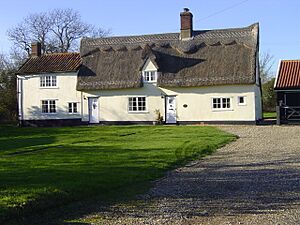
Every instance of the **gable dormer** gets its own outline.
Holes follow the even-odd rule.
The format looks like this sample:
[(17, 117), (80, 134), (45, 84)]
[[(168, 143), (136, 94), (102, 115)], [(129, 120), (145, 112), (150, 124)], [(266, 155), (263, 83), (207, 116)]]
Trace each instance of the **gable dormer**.
[(142, 75), (143, 83), (157, 83), (158, 73), (157, 71), (158, 69), (152, 61), (148, 58), (145, 63), (143, 67), (142, 68)]

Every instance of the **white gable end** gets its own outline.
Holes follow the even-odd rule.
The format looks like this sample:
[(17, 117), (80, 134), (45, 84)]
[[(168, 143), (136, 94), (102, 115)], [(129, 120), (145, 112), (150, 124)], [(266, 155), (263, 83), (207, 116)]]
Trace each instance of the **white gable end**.
[(144, 66), (142, 70), (145, 71), (157, 71), (157, 69), (153, 62), (149, 59), (148, 59)]

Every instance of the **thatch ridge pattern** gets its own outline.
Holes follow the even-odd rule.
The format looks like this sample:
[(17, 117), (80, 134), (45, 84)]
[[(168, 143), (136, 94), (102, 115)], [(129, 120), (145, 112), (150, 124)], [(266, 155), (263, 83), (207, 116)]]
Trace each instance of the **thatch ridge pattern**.
[[(103, 38), (86, 38), (81, 41), (81, 53), (83, 64), (79, 72), (77, 86), (78, 90), (93, 89), (102, 89), (135, 88), (142, 87), (141, 70), (147, 59), (150, 59), (158, 69), (160, 75), (157, 82), (159, 86), (185, 87), (215, 85), (238, 84), (252, 84), (256, 82), (256, 59), (258, 44), (258, 24), (254, 24), (248, 27), (242, 28), (203, 31), (195, 31), (193, 39), (186, 41), (180, 41), (178, 33), (173, 33), (153, 35), (132, 36)], [(95, 49), (100, 49), (100, 51), (95, 51)]]

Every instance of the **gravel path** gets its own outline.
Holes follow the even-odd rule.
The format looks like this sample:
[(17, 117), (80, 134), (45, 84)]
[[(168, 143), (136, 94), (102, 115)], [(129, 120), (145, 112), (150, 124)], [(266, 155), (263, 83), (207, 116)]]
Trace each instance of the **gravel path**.
[(237, 141), (230, 144), (219, 150), (213, 155), (171, 172), (165, 177), (155, 183), (153, 188), (136, 203), (129, 206), (115, 205), (107, 212), (91, 214), (83, 221), (93, 221), (93, 224), (212, 224), (281, 224), (300, 224), (300, 126), (219, 126), (224, 130), (236, 134), (240, 137)]

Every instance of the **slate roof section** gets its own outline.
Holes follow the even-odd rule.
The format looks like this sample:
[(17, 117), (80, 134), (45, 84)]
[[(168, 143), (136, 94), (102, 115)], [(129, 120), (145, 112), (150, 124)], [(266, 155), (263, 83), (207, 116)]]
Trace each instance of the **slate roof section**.
[(300, 60), (282, 60), (280, 63), (279, 69), (275, 86), (275, 90), (288, 89), (300, 89)]
[(165, 87), (184, 87), (235, 84), (254, 84), (256, 81), (256, 61), (258, 50), (259, 24), (254, 24), (247, 27), (239, 28), (215, 30), (193, 31), (194, 38), (190, 40), (180, 40), (179, 33), (172, 33), (148, 35), (101, 38), (86, 38), (82, 39), (80, 52), (83, 63), (78, 73), (77, 90), (83, 90), (134, 88), (142, 87), (141, 68), (147, 59), (154, 60), (153, 64), (157, 65), (160, 74), (158, 78), (158, 86)]
[(61, 72), (77, 72), (81, 64), (82, 63), (81, 58), (79, 53), (54, 53), (52, 54), (48, 54), (42, 55), (39, 57), (30, 57), (20, 68), (17, 72), (17, 74), (25, 75), (28, 74), (52, 73)]

